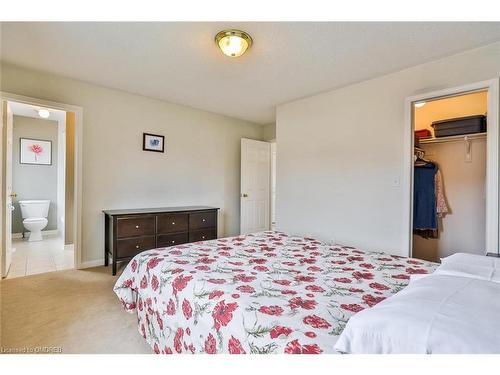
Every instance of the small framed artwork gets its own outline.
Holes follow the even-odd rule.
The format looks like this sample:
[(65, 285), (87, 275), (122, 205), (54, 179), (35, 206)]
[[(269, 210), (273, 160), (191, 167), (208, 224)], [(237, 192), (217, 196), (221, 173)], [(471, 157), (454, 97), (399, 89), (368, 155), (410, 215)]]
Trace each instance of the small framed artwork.
[(147, 133), (143, 133), (143, 150), (146, 151), (160, 152), (163, 153), (164, 151), (164, 136), (160, 135), (151, 134)]
[(43, 140), (24, 138), (20, 138), (20, 163), (23, 164), (46, 165), (52, 165), (52, 142), (48, 140)]

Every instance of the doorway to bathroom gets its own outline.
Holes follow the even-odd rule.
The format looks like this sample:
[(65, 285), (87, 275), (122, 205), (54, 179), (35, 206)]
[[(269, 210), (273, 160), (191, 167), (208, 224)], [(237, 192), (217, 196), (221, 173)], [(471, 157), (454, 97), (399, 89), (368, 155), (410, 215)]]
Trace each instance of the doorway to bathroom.
[(3, 155), (3, 176), (2, 190), (4, 199), (2, 213), (2, 278), (12, 278), (76, 268), (78, 264), (75, 252), (76, 229), (75, 162), (76, 113), (43, 103), (37, 103), (32, 100), (8, 100), (2, 99), (2, 145), (5, 151)]

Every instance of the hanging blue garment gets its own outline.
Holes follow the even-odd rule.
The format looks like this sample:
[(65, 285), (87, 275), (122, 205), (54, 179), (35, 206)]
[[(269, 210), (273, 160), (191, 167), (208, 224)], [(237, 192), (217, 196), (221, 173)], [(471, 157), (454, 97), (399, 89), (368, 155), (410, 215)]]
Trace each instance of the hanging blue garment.
[(429, 162), (426, 165), (415, 167), (414, 176), (414, 190), (413, 225), (413, 229), (428, 229), (437, 230), (437, 225), (436, 198), (435, 191), (435, 175), (437, 171), (437, 165)]

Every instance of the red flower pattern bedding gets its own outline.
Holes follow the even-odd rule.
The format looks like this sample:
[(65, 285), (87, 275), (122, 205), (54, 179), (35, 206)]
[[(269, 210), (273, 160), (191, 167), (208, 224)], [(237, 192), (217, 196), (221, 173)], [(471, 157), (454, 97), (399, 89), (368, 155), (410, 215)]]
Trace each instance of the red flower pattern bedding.
[(379, 253), (365, 252), (348, 246), (331, 246), (312, 239), (291, 236), (278, 232), (264, 232), (253, 234), (146, 251), (136, 256), (128, 265), (117, 281), (114, 290), (127, 311), (137, 313), (139, 331), (156, 353), (229, 353), (233, 354), (254, 353), (300, 353), (304, 354), (333, 353), (336, 340), (352, 315), (381, 301), (405, 287), (411, 274), (425, 274), (433, 271), (437, 265), (429, 262)]

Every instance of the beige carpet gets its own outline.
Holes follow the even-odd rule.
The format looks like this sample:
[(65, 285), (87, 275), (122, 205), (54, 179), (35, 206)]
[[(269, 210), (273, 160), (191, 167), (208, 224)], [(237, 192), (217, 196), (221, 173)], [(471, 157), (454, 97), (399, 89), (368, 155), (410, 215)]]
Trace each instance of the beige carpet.
[(4, 351), (9, 348), (37, 347), (41, 346), (60, 347), (63, 353), (151, 353), (151, 350), (137, 331), (136, 319), (134, 315), (125, 312), (112, 290), (116, 277), (111, 276), (110, 268), (98, 267), (93, 269), (62, 271), (4, 280), (0, 283), (1, 287), (1, 345)]

